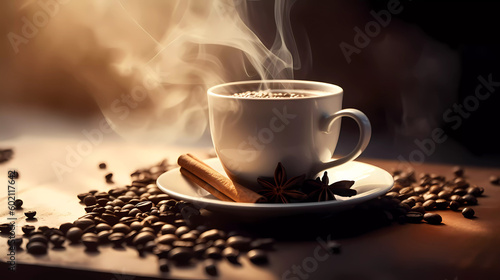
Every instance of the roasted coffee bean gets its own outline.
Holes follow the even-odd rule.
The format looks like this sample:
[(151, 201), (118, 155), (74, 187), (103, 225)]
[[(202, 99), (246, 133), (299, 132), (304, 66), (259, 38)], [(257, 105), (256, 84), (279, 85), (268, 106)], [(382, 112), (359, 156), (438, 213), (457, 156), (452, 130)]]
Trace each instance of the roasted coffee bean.
[(172, 224), (174, 222), (175, 218), (175, 214), (170, 212), (171, 213), (161, 213), (159, 216), (160, 220), (168, 224)]
[(194, 256), (198, 258), (202, 258), (204, 256), (205, 252), (208, 247), (206, 244), (202, 243), (200, 244), (196, 244), (193, 248)]
[(96, 232), (98, 232), (98, 233), (105, 230), (112, 230), (112, 227), (109, 225), (105, 223), (101, 223), (96, 226)]
[(449, 208), (454, 211), (457, 211), (460, 207), (460, 203), (457, 201), (451, 201), (449, 204)]
[(250, 238), (242, 236), (232, 236), (227, 239), (227, 246), (231, 247), (235, 249), (244, 251), (248, 250), (252, 241)]
[(103, 213), (101, 216), (101, 218), (105, 220), (108, 224), (113, 225), (119, 222), (120, 218), (119, 219), (116, 215), (108, 213)]
[(35, 211), (28, 211), (24, 212), (25, 216), (29, 219), (34, 219), (36, 215), (37, 212)]
[(410, 211), (411, 209), (411, 207), (407, 204), (403, 202), (402, 202), (398, 205), (398, 209), (399, 208), (405, 211), (406, 212)]
[(105, 179), (106, 183), (113, 183), (112, 176), (113, 178), (113, 173), (109, 173), (105, 175)]
[(174, 248), (168, 252), (168, 258), (180, 264), (184, 264), (190, 261), (193, 256), (193, 252), (192, 249), (180, 247), (176, 248)]
[(50, 241), (54, 246), (54, 248), (61, 248), (64, 243), (66, 239), (64, 236), (57, 235), (53, 235), (50, 237)]
[(23, 202), (24, 201), (20, 199), (16, 199), (14, 203), (14, 204), (17, 210), (18, 209), (22, 209)]
[(491, 184), (496, 185), (500, 185), (500, 177), (496, 176), (490, 176), (490, 178), (489, 179)]
[(470, 194), (467, 194), (462, 197), (462, 202), (463, 200), (464, 204), (469, 205), (477, 205), (478, 202), (476, 197)]
[(180, 226), (182, 227), (177, 228), (175, 232), (175, 235), (179, 236), (183, 236), (181, 235), (188, 233), (191, 229), (189, 227), (185, 226)]
[(423, 218), (427, 223), (437, 225), (437, 224), (441, 224), (442, 220), (442, 218), (439, 214), (435, 213), (427, 213), (425, 214), (424, 214)]
[(102, 162), (103, 163), (99, 163), (98, 167), (100, 168), (98, 169), (106, 169), (107, 166), (106, 163)]
[(268, 258), (266, 253), (262, 250), (258, 249), (253, 249), (255, 250), (250, 250), (247, 254), (248, 257), (251, 262), (255, 264), (264, 264), (268, 262)]
[(149, 227), (144, 227), (138, 232), (148, 232), (152, 234), (156, 234), (153, 228)]
[(34, 241), (36, 242), (29, 242), (26, 247), (29, 254), (38, 255), (46, 254), (47, 252), (47, 245), (44, 243)]
[(407, 207), (410, 207), (410, 209), (415, 205), (415, 201), (411, 199), (406, 199), (400, 202), (403, 203), (409, 206)]
[[(481, 196), (481, 195), (483, 191), (483, 190), (480, 189), (482, 188), (475, 186), (471, 186), (473, 187), (469, 187), (466, 191), (468, 195), (469, 194), (472, 195), (476, 197)], [(465, 195), (464, 193), (463, 195)]]
[(9, 238), (7, 241), (8, 246), (17, 248), (21, 248), (19, 247), (21, 246), (23, 242), (23, 238), (21, 237), (16, 237), (12, 239)]
[(455, 194), (453, 195), (448, 199), (451, 201), (455, 201), (460, 202), (462, 197), (459, 195)]
[(46, 244), (48, 244), (48, 240), (47, 237), (42, 234), (38, 233), (34, 234), (32, 234), (29, 238), (29, 242), (40, 242)]
[(132, 245), (133, 243), (134, 238), (136, 237), (139, 232), (138, 232), (134, 230), (133, 230), (130, 232), (126, 235), (125, 234), (124, 241), (125, 241), (127, 245)]
[(262, 238), (254, 240), (250, 244), (250, 248), (253, 249), (260, 249), (269, 250), (273, 249), (275, 242), (276, 241), (272, 238)]
[(450, 198), (451, 194), (452, 193), (448, 191), (444, 191), (444, 190), (438, 193), (438, 197), (441, 199), (445, 199), (446, 200)]
[(418, 194), (422, 194), (426, 192), (427, 190), (427, 188), (426, 187), (418, 186), (414, 188), (414, 192)]
[(135, 221), (134, 223), (133, 221), (130, 225), (131, 230), (134, 230), (139, 231), (143, 228), (143, 224), (141, 222)]
[(465, 218), (469, 218), (470, 219), (474, 217), (475, 213), (475, 212), (472, 208), (468, 207), (466, 207), (462, 210), (462, 214)]
[(433, 194), (437, 194), (436, 195), (441, 191), (442, 191), (442, 188), (438, 185), (432, 185), (429, 190), (428, 192)]
[(144, 243), (144, 251), (149, 252), (153, 252), (157, 245), (157, 244), (153, 239), (152, 241), (148, 241), (145, 245)]
[(190, 232), (189, 232), (187, 233), (186, 233), (181, 236), (180, 235), (180, 240), (183, 241), (187, 241), (192, 242), (196, 241), (197, 237), (198, 236)]
[(142, 244), (142, 245), (149, 241), (153, 240), (155, 239), (155, 235), (153, 233), (149, 232), (141, 232), (137, 234), (133, 240), (133, 244), (136, 246)]
[(82, 202), (83, 202), (83, 199), (88, 196), (91, 195), (91, 194), (87, 192), (85, 193), (81, 193), (77, 195), (78, 199)]
[(385, 197), (394, 198), (398, 198), (399, 196), (399, 192), (393, 191), (387, 193), (386, 192)]
[(456, 186), (458, 188), (465, 188), (469, 187), (469, 184), (464, 180), (466, 179), (460, 178), (456, 178), (453, 182)]
[(447, 200), (443, 199), (437, 199), (436, 202), (436, 208), (442, 210), (447, 208), (449, 204), (449, 202)]
[(207, 248), (205, 252), (205, 257), (213, 259), (220, 259), (222, 257), (220, 248), (214, 247), (209, 247), (211, 248)]
[(104, 230), (97, 233), (98, 241), (100, 244), (104, 244), (109, 242), (109, 237), (112, 233), (112, 231), (110, 230)]
[(102, 207), (106, 206), (109, 201), (107, 198), (98, 198), (100, 199), (96, 199), (98, 200), (96, 201), (98, 205)]
[(454, 166), (456, 167), (453, 167), (452, 171), (456, 177), (463, 177), (464, 173), (464, 169), (463, 168), (459, 166)]
[(5, 234), (10, 234), (10, 233), (12, 226), (8, 223), (2, 223), (4, 224), (0, 224), (0, 233)]
[(87, 206), (95, 205), (97, 203), (97, 199), (93, 195), (89, 195), (87, 196), (83, 199), (83, 203)]
[(341, 252), (341, 244), (333, 240), (329, 240), (326, 245), (328, 252), (332, 254), (340, 254)]
[(92, 225), (95, 225), (94, 221), (88, 218), (82, 218), (80, 219), (79, 219), (74, 222), (74, 226), (78, 227), (83, 230), (87, 228)]
[(186, 220), (182, 219), (177, 219), (175, 220), (174, 220), (173, 224), (177, 226), (177, 227), (186, 226), (187, 224)]
[(224, 249), (221, 254), (225, 258), (230, 262), (234, 263), (238, 262), (239, 251), (238, 250), (231, 247), (228, 247)]
[(406, 215), (406, 221), (410, 223), (420, 223), (423, 217), (423, 214), (419, 212), (408, 212)]
[(423, 206), (419, 206), (415, 205), (417, 206), (412, 207), (410, 211), (414, 212), (418, 212), (424, 214), (426, 210), (425, 209)]
[(467, 192), (465, 189), (455, 189), (453, 192), (454, 195), (457, 195), (462, 196), (468, 193)]
[(156, 244), (156, 246), (153, 250), (153, 254), (154, 254), (159, 258), (168, 258), (168, 253), (172, 250), (172, 246), (164, 244)]
[(90, 205), (92, 206), (87, 206), (84, 208), (87, 213), (91, 212), (98, 206), (96, 205)]
[(215, 276), (218, 274), (216, 265), (215, 261), (211, 259), (208, 259), (204, 261), (205, 272), (209, 275), (214, 276)]
[(27, 235), (31, 235), (29, 234), (35, 230), (35, 227), (31, 225), (25, 225), (22, 227), (22, 231)]
[(428, 200), (423, 203), (423, 205), (424, 209), (428, 211), (429, 210), (431, 210), (435, 208), (436, 206), (436, 202), (433, 200)]
[(199, 238), (203, 239), (204, 240), (211, 240), (224, 239), (225, 235), (223, 232), (217, 229), (211, 229), (213, 230), (208, 230), (200, 234)]
[(137, 209), (139, 208), (133, 208), (135, 209), (131, 209), (129, 212), (129, 216), (134, 217), (138, 214), (142, 214), (141, 210)]
[(428, 193), (427, 193), (423, 195), (424, 200), (426, 201), (430, 200), (434, 200), (434, 201), (440, 198), (436, 195), (438, 194)]
[(69, 229), (66, 234), (66, 238), (73, 243), (79, 242), (83, 234), (83, 230), (78, 227), (73, 227)]
[(399, 191), (400, 196), (401, 195), (404, 195), (409, 196), (414, 193), (414, 191), (412, 187), (405, 187), (403, 188)]
[(98, 238), (96, 234), (92, 233), (84, 233), (81, 238), (82, 242), (86, 248), (87, 251), (96, 251), (98, 246)]
[(110, 234), (108, 238), (109, 241), (115, 245), (113, 246), (120, 247), (125, 240), (125, 234), (122, 232), (115, 232), (111, 234)]
[(169, 260), (165, 258), (160, 258), (158, 261), (158, 263), (160, 271), (164, 272), (168, 272), (170, 270), (169, 267)]
[(178, 247), (193, 248), (195, 245), (195, 243), (193, 242), (177, 240), (174, 240), (171, 245), (174, 247)]
[(142, 201), (144, 202), (140, 202), (135, 205), (137, 208), (143, 212), (145, 212), (150, 211), (152, 206), (153, 206), (153, 203), (150, 201)]
[(173, 242), (178, 240), (178, 237), (176, 235), (172, 234), (165, 234), (158, 237), (157, 242), (161, 244), (165, 244), (172, 245)]
[(112, 228), (112, 231), (121, 233), (126, 234), (131, 231), (131, 229), (128, 225), (121, 223), (117, 223), (119, 224), (115, 224)]
[(219, 239), (214, 241), (213, 246), (218, 248), (222, 250), (226, 247), (226, 241), (222, 239)]

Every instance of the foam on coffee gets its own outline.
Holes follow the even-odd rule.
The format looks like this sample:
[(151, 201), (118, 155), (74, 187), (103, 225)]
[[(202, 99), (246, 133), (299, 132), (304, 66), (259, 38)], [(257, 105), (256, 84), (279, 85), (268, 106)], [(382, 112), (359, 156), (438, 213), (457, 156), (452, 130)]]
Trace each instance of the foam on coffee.
[(294, 98), (309, 97), (317, 95), (317, 94), (306, 93), (300, 92), (286, 91), (288, 92), (275, 92), (267, 90), (263, 90), (259, 91), (249, 91), (231, 94), (235, 97), (250, 98), (263, 99), (284, 98)]

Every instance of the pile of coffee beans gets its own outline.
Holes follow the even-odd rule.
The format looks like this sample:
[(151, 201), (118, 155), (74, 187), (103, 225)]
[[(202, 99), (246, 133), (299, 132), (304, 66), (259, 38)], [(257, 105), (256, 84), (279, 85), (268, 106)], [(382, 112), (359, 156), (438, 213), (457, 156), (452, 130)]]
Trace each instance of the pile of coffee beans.
[(444, 210), (449, 209), (455, 211), (462, 211), (463, 216), (470, 219), (474, 217), (475, 213), (471, 206), (478, 205), (478, 198), (484, 193), (484, 188), (472, 184), (466, 180), (464, 169), (457, 166), (452, 169), (453, 177), (447, 180), (443, 175), (423, 173), (417, 177), (413, 170), (405, 171), (397, 169), (393, 171), (394, 185), (390, 191), (380, 199), (380, 203), (390, 217), (392, 219), (402, 223), (420, 223), (424, 221), (430, 224), (442, 224), (442, 217), (436, 213), (431, 212), (435, 210)]
[[(217, 262), (223, 259), (235, 264), (239, 264), (239, 258), (246, 257), (254, 264), (259, 265), (268, 263), (267, 251), (273, 250), (274, 238), (253, 238), (237, 232), (229, 232), (207, 226), (198, 208), (190, 203), (174, 199), (161, 191), (155, 183), (157, 178), (169, 168), (165, 160), (149, 168), (138, 170), (131, 174), (132, 180), (130, 185), (112, 188), (107, 191), (92, 190), (76, 195), (84, 206), (86, 214), (73, 222), (61, 224), (57, 229), (41, 226), (36, 230), (31, 224), (21, 228), (28, 238), (27, 251), (32, 254), (46, 254), (50, 243), (54, 249), (62, 247), (66, 241), (73, 244), (82, 243), (88, 252), (97, 251), (103, 244), (110, 244), (115, 247), (129, 246), (136, 249), (139, 256), (153, 254), (158, 257), (159, 269), (166, 273), (171, 265), (183, 265), (199, 261), (203, 263), (206, 273), (210, 275), (217, 275)], [(33, 210), (25, 213), (28, 218), (37, 214)]]

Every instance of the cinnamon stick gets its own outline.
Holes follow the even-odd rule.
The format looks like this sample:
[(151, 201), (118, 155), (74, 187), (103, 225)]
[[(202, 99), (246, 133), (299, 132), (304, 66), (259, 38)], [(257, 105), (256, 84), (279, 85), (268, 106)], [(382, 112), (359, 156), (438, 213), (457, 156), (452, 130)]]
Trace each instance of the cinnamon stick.
[(181, 174), (185, 176), (187, 179), (201, 187), (217, 198), (223, 201), (228, 201), (233, 202), (235, 201), (228, 197), (223, 193), (216, 189), (206, 182), (196, 176), (186, 169), (182, 167), (180, 169)]
[[(190, 154), (183, 154), (178, 159), (178, 164), (187, 171), (189, 172), (199, 179), (197, 181), (206, 187), (200, 180), (207, 184), (236, 202), (248, 202), (252, 203), (264, 201), (264, 197), (249, 189), (243, 186), (233, 182), (228, 178), (224, 176), (197, 158)], [(212, 194), (217, 197), (213, 192)], [(193, 180), (194, 183), (198, 184)], [(189, 179), (188, 174), (187, 178)]]

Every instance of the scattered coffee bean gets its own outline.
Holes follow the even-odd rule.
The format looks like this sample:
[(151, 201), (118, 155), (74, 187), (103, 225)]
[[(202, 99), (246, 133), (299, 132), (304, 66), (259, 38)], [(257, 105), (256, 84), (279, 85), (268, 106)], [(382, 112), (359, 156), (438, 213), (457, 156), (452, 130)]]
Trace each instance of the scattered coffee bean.
[(21, 237), (16, 237), (12, 239), (9, 238), (7, 241), (8, 246), (18, 249), (22, 245), (23, 241), (23, 238)]
[(23, 213), (25, 214), (25, 216), (29, 219), (34, 219), (36, 215), (36, 211), (27, 211)]
[(238, 250), (244, 251), (249, 250), (250, 244), (252, 241), (250, 238), (242, 236), (232, 236), (227, 239), (227, 246), (231, 247)]
[(408, 212), (406, 215), (406, 221), (410, 223), (420, 223), (423, 217), (423, 214), (419, 212)]
[(248, 252), (247, 255), (250, 261), (255, 264), (264, 264), (268, 263), (268, 259), (267, 255), (263, 250), (257, 249), (253, 249)]
[(113, 173), (109, 173), (105, 175), (105, 179), (106, 183), (110, 184), (113, 183), (114, 183), (112, 179), (113, 175)]
[(436, 202), (436, 208), (442, 210), (447, 208), (449, 204), (449, 202), (447, 200), (443, 199), (437, 199)]
[(83, 230), (78, 227), (73, 227), (69, 229), (66, 234), (66, 237), (70, 242), (75, 243), (79, 242), (83, 234)]
[(64, 243), (66, 239), (64, 236), (58, 235), (53, 235), (50, 237), (50, 241), (54, 246), (54, 248), (61, 248)]
[(168, 258), (174, 261), (179, 264), (185, 264), (189, 262), (193, 256), (193, 252), (192, 249), (181, 247), (177, 247), (179, 248), (173, 248), (168, 254)]
[(211, 247), (207, 249), (206, 248), (205, 255), (207, 258), (216, 259), (220, 259), (222, 257), (221, 250), (219, 248), (215, 247)]
[(102, 162), (103, 163), (99, 163), (98, 167), (100, 168), (98, 169), (106, 169), (107, 166), (106, 163)]
[(29, 234), (35, 230), (35, 227), (31, 225), (25, 225), (22, 227), (22, 231), (27, 235), (31, 235)]
[(464, 169), (463, 168), (459, 166), (454, 166), (456, 167), (453, 167), (452, 171), (456, 177), (463, 177), (464, 173)]
[(239, 251), (231, 247), (228, 247), (224, 249), (221, 254), (225, 258), (230, 262), (234, 263), (238, 262)]
[(435, 213), (427, 213), (425, 214), (424, 214), (423, 218), (427, 223), (437, 225), (437, 224), (441, 224), (442, 220), (442, 218), (439, 214)]
[(96, 234), (92, 233), (84, 233), (81, 238), (82, 242), (86, 248), (87, 251), (96, 251), (98, 247), (98, 238)]
[(205, 270), (208, 275), (215, 276), (218, 274), (216, 264), (214, 260), (212, 259), (208, 259), (204, 261)]
[(83, 200), (84, 204), (87, 206), (95, 205), (97, 203), (97, 199), (93, 195), (90, 195), (86, 196)]
[(464, 195), (461, 199), (466, 203), (464, 204), (471, 205), (477, 205), (478, 202), (476, 197), (470, 194), (468, 194)]
[(474, 217), (475, 213), (475, 212), (472, 208), (468, 207), (466, 207), (462, 210), (462, 214), (465, 218), (469, 218), (470, 219)]
[(47, 252), (47, 247), (46, 243), (44, 243), (35, 241), (33, 242), (29, 242), (26, 247), (29, 254), (38, 255), (46, 254)]
[(168, 272), (170, 270), (169, 267), (169, 260), (165, 258), (160, 258), (158, 261), (160, 271), (164, 272)]
[(460, 203), (457, 201), (451, 201), (449, 205), (449, 208), (454, 211), (457, 211), (460, 207)]
[(489, 179), (491, 184), (496, 185), (500, 185), (500, 177), (498, 176), (490, 176), (490, 178)]
[(46, 244), (48, 244), (48, 240), (47, 237), (40, 233), (33, 233), (29, 238), (29, 243), (32, 242), (40, 242)]
[(22, 209), (23, 202), (24, 201), (20, 199), (16, 199), (14, 203), (16, 208), (16, 209), (20, 210), (18, 209)]

